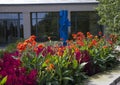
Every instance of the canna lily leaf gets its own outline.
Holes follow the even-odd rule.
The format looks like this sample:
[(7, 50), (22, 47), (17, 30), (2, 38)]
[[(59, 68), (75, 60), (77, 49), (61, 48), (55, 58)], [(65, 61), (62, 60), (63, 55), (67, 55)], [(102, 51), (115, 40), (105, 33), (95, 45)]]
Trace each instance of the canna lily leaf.
[(4, 85), (5, 84), (7, 80), (7, 76), (6, 76), (1, 80), (0, 85)]
[(81, 63), (79, 66), (79, 69), (83, 69), (83, 68), (87, 63), (88, 62), (83, 62), (85, 63)]
[(73, 60), (73, 68), (76, 69), (78, 65), (78, 64), (77, 60)]
[(67, 80), (74, 81), (73, 78), (67, 77), (63, 77), (63, 80)]
[(63, 72), (63, 75), (71, 73), (71, 71), (69, 70), (65, 70), (67, 71)]

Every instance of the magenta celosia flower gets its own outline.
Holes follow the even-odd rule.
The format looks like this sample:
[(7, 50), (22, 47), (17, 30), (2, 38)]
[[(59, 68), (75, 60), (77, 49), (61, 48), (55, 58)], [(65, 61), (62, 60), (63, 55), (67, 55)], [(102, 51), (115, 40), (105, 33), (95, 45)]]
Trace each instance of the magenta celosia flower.
[(85, 74), (91, 75), (92, 73), (92, 68), (90, 67), (92, 67), (90, 55), (89, 56), (88, 50), (87, 52), (86, 50), (81, 52), (79, 51), (75, 53), (76, 55), (76, 59), (78, 62), (79, 63), (87, 62), (87, 63), (84, 68), (83, 70), (85, 70), (83, 71), (87, 73)]
[(36, 51), (37, 56), (42, 52), (44, 48), (38, 48), (37, 53)]
[(44, 56), (49, 55), (47, 54), (54, 55), (55, 54), (55, 50), (54, 52), (53, 47), (49, 46), (47, 47), (43, 50), (42, 55)]
[(82, 55), (80, 51), (76, 51), (78, 52), (75, 52), (75, 56), (77, 61), (80, 62), (81, 58)]
[(21, 62), (19, 58), (17, 58), (17, 57), (19, 53), (15, 52), (16, 53), (5, 53), (2, 59), (0, 59), (0, 69), (1, 67), (0, 71), (0, 75), (2, 75), (2, 77), (7, 76), (7, 78), (6, 85), (36, 85), (36, 81), (37, 71), (35, 70), (31, 70), (29, 74), (26, 74), (26, 69), (23, 67), (21, 67)]
[(37, 76), (36, 78), (37, 74), (37, 70), (34, 69), (32, 70), (31, 71), (28, 75), (26, 81), (27, 79), (26, 84), (27, 85), (36, 85), (36, 81), (35, 83)]
[(88, 52), (89, 51), (79, 51), (75, 52), (75, 55), (76, 59), (79, 63), (88, 62), (90, 61), (90, 56)]
[(88, 50), (87, 52), (86, 50), (82, 52), (82, 56), (81, 63), (85, 62), (89, 62), (90, 60), (90, 56), (88, 52)]

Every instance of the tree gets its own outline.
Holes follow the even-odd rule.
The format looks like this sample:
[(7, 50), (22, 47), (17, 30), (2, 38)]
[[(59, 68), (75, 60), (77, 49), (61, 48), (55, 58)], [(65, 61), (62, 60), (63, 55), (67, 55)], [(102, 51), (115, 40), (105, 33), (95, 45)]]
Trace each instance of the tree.
[(108, 33), (113, 33), (120, 34), (120, 0), (98, 0), (99, 2), (98, 7), (96, 8), (98, 12), (98, 14), (101, 18), (99, 22), (100, 24), (105, 26), (107, 30)]

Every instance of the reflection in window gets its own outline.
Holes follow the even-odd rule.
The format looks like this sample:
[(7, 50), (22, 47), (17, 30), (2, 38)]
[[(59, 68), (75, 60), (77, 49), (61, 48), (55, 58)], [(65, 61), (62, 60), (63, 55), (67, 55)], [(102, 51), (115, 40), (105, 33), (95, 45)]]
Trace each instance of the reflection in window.
[(71, 24), (72, 22), (71, 31), (73, 33), (77, 33), (79, 31), (83, 32), (85, 35), (87, 31), (88, 33), (88, 31), (92, 33), (93, 35), (97, 35), (99, 31), (102, 31), (103, 33), (103, 28), (102, 30), (101, 26), (99, 26), (97, 22), (98, 22), (99, 19), (97, 18), (99, 18), (97, 14), (95, 13), (97, 12), (71, 12)]
[(56, 12), (50, 12), (46, 13), (32, 13), (31, 15), (32, 19), (31, 23), (32, 22), (31, 34), (34, 35), (38, 36), (37, 37), (37, 40), (40, 41), (44, 41), (48, 40), (48, 37), (51, 37), (52, 40), (58, 40), (59, 38), (58, 28), (59, 29), (58, 25), (59, 27), (58, 23), (59, 24), (58, 20), (59, 18), (59, 14)]
[(6, 43), (13, 42), (20, 38), (23, 38), (23, 14), (21, 13), (0, 13), (0, 43)]
[(36, 13), (32, 13), (32, 18), (37, 18)]
[(0, 13), (0, 19), (18, 19), (18, 14), (14, 13), (15, 14), (7, 13)]
[(48, 13), (38, 13), (37, 16), (37, 18), (44, 18), (49, 14), (50, 17), (50, 14)]

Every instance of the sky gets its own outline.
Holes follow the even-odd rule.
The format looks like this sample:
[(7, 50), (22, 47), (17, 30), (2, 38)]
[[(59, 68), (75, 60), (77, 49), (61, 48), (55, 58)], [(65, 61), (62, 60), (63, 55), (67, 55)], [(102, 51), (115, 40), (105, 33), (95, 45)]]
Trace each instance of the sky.
[(42, 3), (40, 4), (45, 3), (78, 3), (91, 2), (96, 2), (96, 0), (0, 0), (0, 4), (23, 4), (36, 3)]

